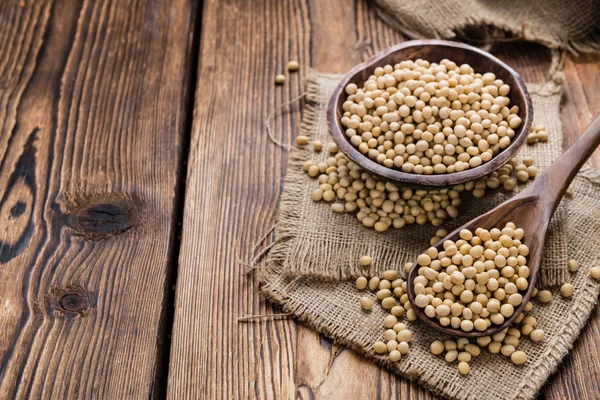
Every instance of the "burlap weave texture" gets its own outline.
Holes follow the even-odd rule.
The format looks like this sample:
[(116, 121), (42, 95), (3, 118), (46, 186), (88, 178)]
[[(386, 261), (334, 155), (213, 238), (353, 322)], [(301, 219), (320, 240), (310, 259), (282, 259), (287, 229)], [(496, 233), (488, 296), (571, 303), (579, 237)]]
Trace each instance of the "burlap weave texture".
[[(523, 339), (520, 348), (528, 354), (528, 362), (519, 368), (502, 356), (483, 352), (471, 362), (471, 373), (463, 378), (454, 366), (429, 353), (429, 344), (434, 340), (447, 338), (417, 322), (409, 323), (414, 335), (409, 354), (397, 363), (389, 363), (386, 358), (373, 353), (372, 344), (383, 337), (382, 319), (387, 314), (377, 305), (371, 313), (364, 313), (359, 306), (360, 293), (348, 279), (363, 273), (356, 261), (360, 255), (372, 254), (377, 268), (367, 273), (377, 273), (390, 267), (398, 268), (426, 247), (435, 227), (408, 227), (403, 230), (381, 234), (362, 228), (353, 215), (333, 214), (327, 205), (313, 203), (309, 196), (316, 183), (302, 173), (302, 161), (316, 156), (308, 149), (295, 149), (291, 154), (276, 232), (276, 240), (261, 276), (264, 294), (316, 330), (376, 361), (399, 374), (417, 381), (434, 392), (455, 399), (531, 399), (567, 353), (580, 332), (596, 303), (600, 287), (587, 276), (589, 266), (597, 265), (600, 228), (600, 175), (596, 170), (585, 168), (574, 181), (574, 196), (563, 201), (548, 239), (542, 279), (545, 283), (556, 284), (570, 279), (576, 288), (572, 300), (562, 300), (555, 289), (555, 299), (549, 304), (536, 303), (533, 313), (546, 333), (545, 341), (537, 344)], [(548, 126), (551, 141), (525, 148), (526, 154), (533, 154), (542, 170), (560, 153), (562, 141), (559, 113), (560, 89), (552, 85), (530, 85), (535, 111), (534, 122)], [(307, 106), (304, 113), (303, 132), (327, 143), (325, 120), (325, 105), (340, 76), (314, 75), (309, 80)], [(452, 226), (460, 223), (504, 200), (508, 194), (499, 191), (481, 201), (472, 202), (461, 209), (473, 209), (463, 214)], [(580, 264), (579, 271), (571, 276), (566, 269), (567, 257), (577, 258)], [(317, 213), (318, 228), (308, 232), (300, 223), (310, 221), (312, 213)]]
[(576, 53), (600, 50), (600, 6), (597, 0), (515, 0), (493, 1), (489, 0), (435, 1), (427, 2), (416, 0), (374, 0), (379, 16), (394, 28), (410, 38), (434, 38), (471, 41), (479, 45), (514, 39), (522, 39), (539, 43), (548, 47), (566, 49)]
[[(295, 276), (316, 276), (324, 279), (343, 280), (365, 275), (378, 275), (390, 268), (401, 269), (402, 263), (414, 261), (435, 234), (436, 228), (429, 224), (423, 226), (411, 225), (398, 230), (392, 229), (382, 234), (363, 226), (354, 215), (332, 213), (329, 205), (322, 203), (315, 204), (310, 197), (312, 192), (319, 184), (303, 172), (301, 166), (305, 160), (323, 161), (329, 156), (327, 150), (316, 154), (309, 146), (296, 149), (292, 152), (280, 205), (280, 223), (276, 226), (279, 241), (286, 241), (285, 253), (271, 252), (271, 258), (282, 265), (285, 273)], [(550, 135), (549, 142), (526, 147), (520, 156), (532, 155), (541, 172), (562, 153), (562, 131), (558, 112), (561, 87), (551, 83), (545, 86), (531, 85), (534, 103), (535, 123), (545, 125)], [(323, 143), (332, 143), (326, 123), (326, 107), (331, 93), (342, 77), (334, 75), (316, 75), (308, 78), (307, 99), (311, 105), (306, 110), (302, 129), (304, 134)], [(555, 214), (547, 239), (543, 265), (547, 264), (540, 278), (544, 285), (556, 285), (565, 281), (566, 264), (546, 263), (545, 259), (558, 260), (567, 258), (566, 236), (561, 222), (564, 218), (564, 209), (561, 205)], [(443, 227), (452, 230), (506, 200), (513, 194), (500, 190), (489, 190), (484, 199), (473, 199), (470, 193), (462, 193), (461, 198), (465, 203), (460, 208), (460, 216), (455, 220), (447, 220)], [(371, 255), (375, 261), (371, 270), (366, 270), (357, 263), (359, 257), (366, 254)], [(517, 191), (525, 187), (519, 184)]]

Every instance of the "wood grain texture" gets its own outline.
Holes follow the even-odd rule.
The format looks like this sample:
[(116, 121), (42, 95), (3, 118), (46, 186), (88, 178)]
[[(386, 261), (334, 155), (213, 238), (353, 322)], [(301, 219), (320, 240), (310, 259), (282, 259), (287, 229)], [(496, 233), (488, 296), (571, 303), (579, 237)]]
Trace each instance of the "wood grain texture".
[(194, 3), (189, 0), (177, 0), (173, 2), (56, 0), (34, 2), (0, 1), (0, 213), (0, 399), (53, 398), (150, 398), (156, 393), (155, 380), (158, 364), (167, 280), (174, 243), (175, 205), (181, 161), (189, 71), (189, 54), (195, 17)]
[[(211, 1), (204, 4), (199, 74), (189, 165), (168, 390), (168, 398), (253, 399), (433, 399), (432, 395), (411, 382), (393, 375), (359, 356), (353, 351), (340, 348), (310, 329), (291, 320), (266, 320), (240, 324), (236, 319), (245, 314), (280, 313), (261, 299), (256, 281), (238, 260), (248, 258), (255, 244), (274, 224), (288, 155), (266, 139), (265, 120), (270, 110), (302, 93), (302, 78), (313, 69), (320, 72), (344, 73), (382, 49), (401, 42), (403, 38), (380, 20), (365, 0), (345, 1), (292, 0), (284, 2), (272, 0), (249, 2), (240, 0)], [(565, 399), (564, 393), (586, 393), (589, 399), (600, 393), (599, 382), (589, 377), (599, 373), (598, 352), (594, 347), (593, 335), (598, 333), (600, 320), (596, 317), (573, 354), (574, 369), (561, 369), (556, 380), (565, 383), (550, 385), (545, 392), (549, 399)], [(495, 54), (514, 67), (528, 81), (543, 82), (551, 60), (548, 52), (538, 46), (502, 45)], [(298, 133), (301, 119), (301, 103), (284, 106), (272, 123), (273, 132), (278, 139), (290, 144)], [(274, 78), (292, 58), (300, 61), (300, 73), (288, 75), (284, 86), (275, 86)], [(566, 99), (564, 113), (573, 113), (575, 108), (573, 99)], [(576, 137), (583, 130), (574, 130)]]

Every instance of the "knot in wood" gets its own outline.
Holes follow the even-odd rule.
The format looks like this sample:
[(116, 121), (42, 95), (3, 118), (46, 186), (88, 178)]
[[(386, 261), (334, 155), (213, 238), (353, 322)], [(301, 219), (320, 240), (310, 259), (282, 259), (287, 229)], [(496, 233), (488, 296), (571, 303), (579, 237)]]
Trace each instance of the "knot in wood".
[(77, 293), (70, 293), (63, 296), (60, 301), (60, 305), (65, 311), (70, 312), (81, 312), (85, 310), (89, 307), (89, 303), (87, 298)]
[(64, 212), (60, 215), (61, 220), (73, 229), (75, 235), (91, 241), (101, 240), (123, 234), (133, 228), (138, 226), (145, 205), (137, 197), (124, 193), (112, 192), (110, 193), (76, 194), (66, 194), (64, 200)]
[(78, 225), (84, 233), (100, 235), (112, 235), (124, 232), (129, 228), (128, 223), (128, 210), (118, 205), (112, 204), (94, 204), (80, 210), (77, 216)]

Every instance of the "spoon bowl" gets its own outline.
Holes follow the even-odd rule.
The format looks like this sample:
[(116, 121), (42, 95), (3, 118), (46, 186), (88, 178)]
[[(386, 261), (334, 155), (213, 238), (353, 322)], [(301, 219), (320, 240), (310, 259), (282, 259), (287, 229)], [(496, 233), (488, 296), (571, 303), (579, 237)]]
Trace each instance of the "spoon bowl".
[[(365, 169), (390, 181), (411, 186), (441, 187), (455, 185), (480, 178), (498, 169), (511, 159), (524, 145), (532, 122), (533, 110), (531, 99), (525, 84), (517, 72), (497, 58), (484, 51), (462, 43), (439, 40), (415, 40), (401, 43), (377, 54), (369, 60), (354, 67), (344, 78), (335, 90), (328, 105), (328, 124), (331, 135), (341, 151), (350, 159)], [(377, 67), (382, 67), (388, 64), (393, 65), (404, 60), (415, 60), (421, 58), (435, 63), (447, 58), (455, 62), (459, 65), (467, 63), (477, 72), (492, 72), (512, 88), (509, 94), (510, 104), (519, 106), (519, 116), (523, 121), (520, 127), (516, 130), (509, 146), (503, 150), (489, 161), (475, 168), (471, 168), (461, 172), (437, 175), (420, 175), (386, 167), (370, 159), (351, 144), (341, 123), (343, 112), (342, 107), (347, 96), (345, 90), (347, 84), (354, 83), (361, 87)]]
[(418, 274), (419, 265), (414, 263), (409, 272), (407, 288), (409, 300), (417, 317), (430, 326), (452, 336), (472, 338), (492, 335), (511, 325), (522, 311), (532, 295), (537, 283), (545, 238), (549, 223), (563, 195), (579, 170), (600, 143), (600, 117), (597, 117), (579, 139), (541, 175), (527, 188), (514, 197), (510, 199), (488, 212), (474, 219), (453, 231), (434, 246), (439, 251), (443, 250), (443, 243), (446, 239), (455, 241), (459, 239), (459, 232), (463, 229), (468, 229), (473, 232), (478, 228), (491, 229), (495, 227), (502, 229), (507, 222), (513, 222), (518, 228), (522, 228), (526, 232), (522, 241), (529, 249), (527, 264), (530, 270), (527, 290), (522, 294), (523, 298), (522, 302), (515, 310), (512, 316), (499, 325), (492, 324), (489, 328), (483, 331), (473, 331), (467, 332), (447, 326), (442, 326), (437, 319), (430, 318), (415, 303), (414, 280)]

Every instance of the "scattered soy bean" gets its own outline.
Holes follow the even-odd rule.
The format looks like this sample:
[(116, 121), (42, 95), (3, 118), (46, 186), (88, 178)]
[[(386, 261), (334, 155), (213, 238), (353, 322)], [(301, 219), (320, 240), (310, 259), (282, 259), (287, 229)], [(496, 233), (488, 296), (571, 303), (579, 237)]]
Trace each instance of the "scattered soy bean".
[(363, 266), (367, 266), (371, 265), (372, 261), (372, 257), (368, 256), (363, 256), (361, 257), (360, 258), (360, 264)]
[(536, 298), (542, 303), (547, 303), (551, 301), (552, 299), (552, 293), (548, 290), (540, 290), (537, 294)]
[(577, 270), (578, 266), (578, 261), (574, 259), (569, 259), (568, 262), (568, 267), (570, 272), (574, 272)]
[(438, 340), (431, 343), (430, 348), (431, 353), (435, 355), (439, 355), (443, 353), (445, 349), (444, 348), (444, 343)]
[(544, 331), (540, 329), (534, 329), (529, 335), (530, 339), (535, 342), (539, 342), (543, 340), (545, 335)]
[(298, 70), (299, 68), (299, 62), (294, 60), (288, 62), (287, 67), (288, 71), (294, 72)]
[(384, 327), (388, 328), (392, 328), (397, 322), (397, 317), (394, 316), (390, 314), (391, 315), (387, 315), (384, 319)]
[(590, 277), (594, 279), (600, 279), (600, 267), (596, 266), (597, 267), (591, 267), (589, 270)]
[(401, 356), (401, 354), (398, 350), (394, 350), (389, 353), (389, 357), (390, 361), (396, 362), (400, 360)]
[(361, 297), (360, 301), (361, 307), (365, 310), (371, 310), (373, 306), (374, 300), (369, 297), (363, 296), (365, 297)]
[(570, 283), (565, 283), (561, 286), (560, 291), (560, 293), (562, 297), (566, 298), (570, 298), (572, 295), (574, 291), (574, 288), (572, 284)]
[(454, 362), (457, 359), (458, 355), (458, 351), (456, 350), (451, 350), (447, 352), (445, 356), (445, 360), (450, 363)]
[(285, 77), (285, 76), (281, 74), (277, 74), (279, 75), (276, 75), (275, 80), (276, 84), (278, 84), (280, 85), (284, 83), (286, 78)]
[(356, 281), (356, 285), (357, 289), (362, 290), (363, 290), (367, 287), (368, 283), (367, 279), (364, 277), (358, 277)]
[(376, 341), (373, 346), (375, 353), (382, 354), (386, 353), (387, 352), (387, 348), (386, 344), (380, 341)]
[(513, 363), (517, 365), (521, 365), (525, 363), (527, 360), (527, 356), (525, 352), (521, 351), (514, 351), (510, 356)]
[(398, 277), (398, 272), (395, 270), (385, 270), (383, 274), (384, 279), (391, 281), (393, 281), (397, 279)]
[(296, 144), (299, 145), (307, 145), (309, 141), (309, 139), (307, 136), (303, 135), (300, 135), (296, 137)]
[(381, 279), (377, 277), (372, 277), (369, 282), (369, 289), (373, 291), (374, 290), (375, 290), (379, 287)]
[(396, 338), (401, 342), (410, 342), (412, 339), (412, 333), (410, 330), (406, 329), (399, 331)]
[(470, 373), (470, 367), (468, 363), (463, 361), (460, 361), (458, 365), (458, 369), (461, 374), (466, 375)]
[(396, 331), (392, 329), (389, 329), (384, 332), (384, 339), (388, 342), (396, 339), (396, 335), (397, 335)]
[(540, 141), (544, 142), (548, 140), (549, 136), (545, 126), (541, 126), (539, 125), (537, 126), (531, 125), (529, 133), (527, 137), (527, 144), (534, 144)]
[(403, 355), (408, 354), (409, 350), (409, 344), (405, 342), (400, 342), (399, 344), (398, 342), (397, 350)]
[(501, 347), (500, 351), (503, 355), (507, 357), (512, 355), (512, 353), (514, 353), (516, 349), (515, 348), (513, 345), (506, 344)]

